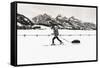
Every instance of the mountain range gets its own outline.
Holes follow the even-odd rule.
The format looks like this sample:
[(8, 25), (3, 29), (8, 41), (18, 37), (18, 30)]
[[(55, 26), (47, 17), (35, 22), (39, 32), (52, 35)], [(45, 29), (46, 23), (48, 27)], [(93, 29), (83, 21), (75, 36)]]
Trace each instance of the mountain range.
[(31, 20), (27, 17), (21, 14), (17, 14), (17, 28), (20, 29), (42, 29), (41, 25), (42, 26), (49, 27), (50, 28), (55, 25), (58, 26), (59, 29), (63, 29), (74, 30), (96, 30), (96, 25), (91, 22), (82, 22), (82, 21), (78, 19), (73, 16), (69, 17), (69, 18), (65, 16), (64, 17), (59, 14), (54, 18), (49, 15), (45, 13), (46, 14), (41, 14), (36, 16), (31, 19), (33, 20)]

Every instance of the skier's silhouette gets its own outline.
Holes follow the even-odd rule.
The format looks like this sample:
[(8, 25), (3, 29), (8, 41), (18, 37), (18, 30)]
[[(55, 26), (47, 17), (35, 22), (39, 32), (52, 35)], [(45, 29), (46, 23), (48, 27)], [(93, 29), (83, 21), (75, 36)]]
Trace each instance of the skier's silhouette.
[(60, 43), (61, 45), (62, 43), (63, 42), (59, 39), (58, 34), (59, 36), (58, 27), (59, 26), (54, 25), (56, 26), (53, 26), (52, 30), (53, 28), (53, 34), (54, 36), (52, 40), (52, 45), (55, 45), (54, 40), (57, 39)]
[(54, 36), (52, 40), (52, 45), (55, 45), (54, 40), (57, 39), (60, 43), (61, 45), (62, 43), (62, 42), (59, 38), (58, 36), (59, 34), (57, 23), (55, 20), (51, 20), (49, 23), (51, 24), (51, 28), (53, 29), (53, 34)]

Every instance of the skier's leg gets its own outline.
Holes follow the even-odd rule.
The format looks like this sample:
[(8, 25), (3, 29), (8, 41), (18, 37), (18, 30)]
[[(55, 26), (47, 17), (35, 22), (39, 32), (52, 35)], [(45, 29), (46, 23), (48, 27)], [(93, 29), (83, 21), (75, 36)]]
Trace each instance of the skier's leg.
[(52, 45), (56, 45), (54, 43), (54, 41), (56, 37), (53, 37), (52, 41)]
[(60, 44), (64, 43), (57, 37), (59, 36), (56, 37), (59, 42), (60, 40)]

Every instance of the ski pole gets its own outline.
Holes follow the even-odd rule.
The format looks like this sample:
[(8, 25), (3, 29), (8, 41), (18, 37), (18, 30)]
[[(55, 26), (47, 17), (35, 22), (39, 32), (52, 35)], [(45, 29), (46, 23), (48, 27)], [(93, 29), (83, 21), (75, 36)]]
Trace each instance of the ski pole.
[(67, 42), (71, 42), (65, 39), (60, 36), (61, 38)]

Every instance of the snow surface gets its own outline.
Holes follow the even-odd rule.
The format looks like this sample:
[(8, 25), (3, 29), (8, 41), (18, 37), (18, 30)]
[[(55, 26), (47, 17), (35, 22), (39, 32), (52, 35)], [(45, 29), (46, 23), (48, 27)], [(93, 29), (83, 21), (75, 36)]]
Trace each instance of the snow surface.
[[(17, 45), (18, 60), (18, 64), (28, 64), (43, 63), (60, 62), (78, 61), (93, 60), (97, 59), (96, 58), (96, 31), (94, 30), (89, 31), (87, 30), (88, 31), (84, 30), (86, 31), (78, 30), (59, 30), (59, 32), (61, 35), (65, 34), (63, 35), (69, 35), (71, 34), (76, 35), (76, 36), (59, 36), (59, 37), (64, 43), (64, 45), (61, 45), (51, 46), (51, 42), (52, 42), (53, 35), (51, 35), (50, 34), (54, 31), (52, 30), (17, 30), (17, 41), (18, 47)], [(74, 40), (75, 39), (76, 39), (80, 40), (80, 44), (74, 44), (70, 43), (70, 42)], [(35, 34), (42, 35), (47, 35), (49, 34), (50, 36), (27, 36), (28, 35), (30, 34), (31, 35), (37, 35)], [(92, 36), (77, 36), (79, 34), (89, 34)], [(67, 39), (65, 40), (71, 41), (69, 42), (67, 42), (61, 38)], [(59, 44), (59, 42), (55, 40), (55, 43), (58, 44)], [(24, 36), (20, 36), (23, 35), (26, 34), (26, 36)]]

